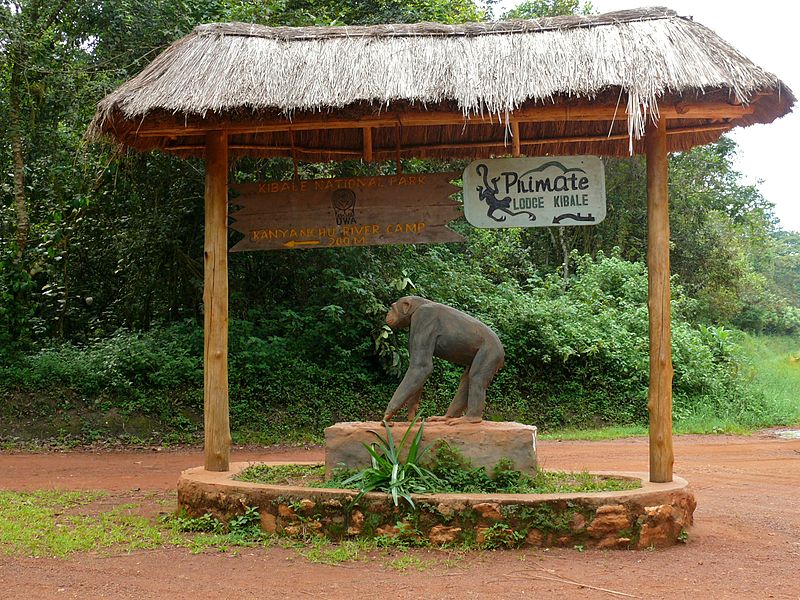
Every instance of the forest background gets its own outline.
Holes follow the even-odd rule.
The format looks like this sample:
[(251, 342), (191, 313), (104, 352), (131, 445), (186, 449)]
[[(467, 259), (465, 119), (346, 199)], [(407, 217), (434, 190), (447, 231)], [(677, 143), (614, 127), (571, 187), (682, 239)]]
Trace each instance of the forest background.
[[(158, 153), (116, 153), (110, 145), (88, 144), (83, 137), (98, 101), (199, 23), (232, 20), (291, 26), (431, 21), (451, 23), (492, 19), (493, 4), (461, 0), (268, 0), (0, 0), (0, 160), (4, 175), (0, 196), (0, 440), (9, 448), (33, 442), (67, 444), (114, 440), (130, 443), (196, 441), (202, 426), (203, 161), (178, 159)], [(410, 292), (464, 309), (495, 328), (507, 349), (506, 365), (490, 388), (486, 417), (534, 423), (547, 430), (645, 424), (648, 373), (645, 167), (643, 158), (605, 159), (608, 211), (607, 220), (593, 227), (479, 230), (460, 220), (452, 226), (468, 239), (466, 244), (373, 247), (233, 254), (230, 258), (230, 404), (234, 440), (267, 442), (315, 439), (334, 421), (378, 419), (407, 364), (406, 338), (382, 324), (389, 303)], [(800, 332), (800, 233), (780, 230), (769, 201), (734, 170), (735, 144), (724, 136), (719, 142), (670, 157), (671, 246), (676, 428), (685, 431), (723, 431), (800, 422), (800, 406), (793, 382), (771, 391), (764, 381), (785, 378), (786, 370), (764, 371), (773, 353), (792, 366)], [(457, 388), (461, 370), (439, 362), (423, 396), (423, 414), (440, 414)], [(294, 175), (291, 161), (240, 159), (231, 167), (234, 181), (289, 179)], [(394, 173), (394, 164), (351, 163), (298, 165), (301, 178)], [(572, 0), (528, 0), (501, 18), (522, 18), (591, 11), (591, 5)], [(403, 161), (406, 173), (461, 169), (463, 162)]]

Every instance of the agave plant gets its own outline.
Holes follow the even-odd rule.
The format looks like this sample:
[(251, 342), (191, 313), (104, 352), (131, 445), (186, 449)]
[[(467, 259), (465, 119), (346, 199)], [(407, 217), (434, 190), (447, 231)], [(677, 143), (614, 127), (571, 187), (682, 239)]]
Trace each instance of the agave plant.
[(370, 454), (371, 466), (354, 475), (343, 482), (343, 488), (358, 484), (360, 491), (356, 501), (369, 491), (383, 491), (391, 495), (395, 506), (399, 506), (399, 498), (406, 500), (413, 509), (414, 504), (410, 494), (432, 492), (441, 482), (431, 471), (419, 464), (427, 449), (421, 448), (424, 420), (420, 423), (420, 427), (410, 443), (405, 460), (401, 460), (400, 454), (418, 419), (414, 418), (402, 438), (399, 445), (395, 444), (391, 429), (387, 422), (383, 422), (386, 433), (384, 437), (375, 431), (370, 431), (378, 440), (370, 444), (363, 444)]

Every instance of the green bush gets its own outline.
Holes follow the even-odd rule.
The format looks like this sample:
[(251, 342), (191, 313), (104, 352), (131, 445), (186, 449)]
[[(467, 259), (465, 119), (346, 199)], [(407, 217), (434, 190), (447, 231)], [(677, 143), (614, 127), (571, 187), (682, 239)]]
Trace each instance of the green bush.
[[(517, 292), (495, 297), (492, 319), (506, 348), (506, 367), (498, 374), (496, 387), (492, 389), (490, 409), (498, 418), (517, 417), (546, 427), (590, 424), (647, 422), (646, 406), (649, 366), (647, 295), (647, 275), (644, 265), (601, 255), (596, 259), (575, 256), (576, 275), (566, 284), (555, 275), (546, 277), (524, 293)], [(734, 343), (721, 344), (685, 319), (693, 306), (679, 285), (673, 284), (673, 359), (675, 371), (674, 394), (686, 406), (709, 395), (731, 397), (740, 393), (741, 385), (736, 376), (737, 363)]]
[[(522, 282), (494, 270), (484, 272), (480, 258), (439, 245), (417, 253), (412, 268), (402, 269), (408, 258), (403, 248), (385, 253), (381, 271), (352, 275), (344, 262), (323, 272), (327, 284), (321, 293), (262, 308), (252, 306), (231, 318), (229, 362), (231, 424), (236, 437), (269, 441), (315, 437), (334, 421), (378, 419), (407, 365), (406, 334), (386, 331), (382, 319), (388, 304), (402, 294), (415, 293), (462, 308), (496, 329), (506, 348), (506, 363), (488, 391), (487, 418), (516, 420), (550, 427), (643, 423), (647, 422), (648, 354), (647, 275), (644, 265), (614, 256), (573, 256), (574, 274), (567, 282), (555, 275), (531, 276)], [(178, 426), (182, 409), (202, 410), (202, 328), (195, 321), (187, 321), (140, 332), (123, 331), (82, 345), (62, 344), (0, 364), (0, 386), (5, 390), (65, 389), (126, 413), (156, 414)], [(677, 282), (673, 284), (672, 313), (675, 414), (678, 420), (696, 414), (701, 406), (713, 406), (715, 411), (740, 410), (747, 397), (737, 344), (731, 331), (720, 327), (692, 325), (688, 319), (696, 308)], [(422, 414), (442, 414), (457, 388), (462, 368), (438, 360), (423, 397)]]

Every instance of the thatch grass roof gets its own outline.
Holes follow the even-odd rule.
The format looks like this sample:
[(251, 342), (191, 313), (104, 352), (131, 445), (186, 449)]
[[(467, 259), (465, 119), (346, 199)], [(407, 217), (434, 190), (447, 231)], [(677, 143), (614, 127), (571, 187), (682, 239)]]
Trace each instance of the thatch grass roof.
[(202, 154), (204, 129), (229, 128), (232, 152), (293, 156), (304, 161), (352, 158), (435, 157), (474, 157), (510, 152), (515, 134), (524, 155), (569, 152), (623, 155), (639, 148), (647, 118), (668, 117), (670, 151), (712, 141), (734, 126), (769, 122), (789, 112), (795, 100), (790, 90), (704, 26), (661, 7), (604, 14), (450, 26), (430, 23), (357, 27), (274, 28), (240, 23), (202, 25), (169, 47), (142, 72), (100, 101), (89, 135), (108, 135), (139, 149), (156, 147), (184, 154)]

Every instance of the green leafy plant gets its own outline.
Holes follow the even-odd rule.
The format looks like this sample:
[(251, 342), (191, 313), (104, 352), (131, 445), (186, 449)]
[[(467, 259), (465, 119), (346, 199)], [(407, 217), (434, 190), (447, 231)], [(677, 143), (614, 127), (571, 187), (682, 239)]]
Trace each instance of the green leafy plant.
[(418, 431), (411, 441), (405, 461), (401, 459), (401, 452), (418, 419), (414, 418), (401, 439), (400, 444), (396, 445), (389, 425), (384, 420), (385, 438), (376, 432), (370, 431), (378, 440), (370, 445), (364, 444), (371, 457), (371, 467), (365, 469), (345, 480), (342, 484), (345, 488), (357, 483), (361, 489), (356, 501), (368, 492), (378, 490), (390, 494), (395, 506), (399, 506), (399, 499), (403, 499), (413, 508), (412, 493), (428, 493), (437, 487), (438, 479), (430, 470), (419, 464), (427, 449), (421, 448), (424, 420), (420, 423)]
[(219, 534), (224, 532), (225, 524), (210, 513), (205, 513), (199, 517), (190, 517), (183, 508), (177, 515), (167, 515), (161, 521), (166, 524), (171, 524), (177, 531), (187, 533), (210, 533)]
[(500, 459), (494, 467), (490, 475), (484, 467), (473, 467), (470, 461), (457, 450), (445, 442), (441, 440), (435, 447), (431, 466), (431, 470), (437, 481), (437, 488), (431, 491), (439, 493), (518, 493), (531, 494), (618, 491), (640, 487), (640, 483), (635, 480), (600, 476), (585, 472), (577, 473), (539, 470), (534, 474), (525, 473), (515, 469), (512, 461), (506, 458)]
[(519, 531), (514, 530), (506, 523), (499, 522), (486, 529), (483, 534), (484, 540), (481, 546), (486, 549), (505, 548), (513, 548), (518, 547), (525, 541), (525, 534)]
[(182, 533), (203, 533), (229, 537), (231, 542), (242, 541), (253, 541), (263, 538), (264, 534), (260, 528), (260, 514), (257, 507), (246, 506), (243, 514), (231, 518), (227, 524), (217, 518), (210, 513), (206, 513), (198, 517), (191, 517), (183, 510), (174, 515), (169, 515), (161, 519), (163, 523)]
[(229, 533), (233, 536), (245, 539), (258, 539), (264, 535), (260, 527), (260, 514), (257, 507), (250, 506), (246, 506), (243, 514), (232, 518), (228, 523)]

